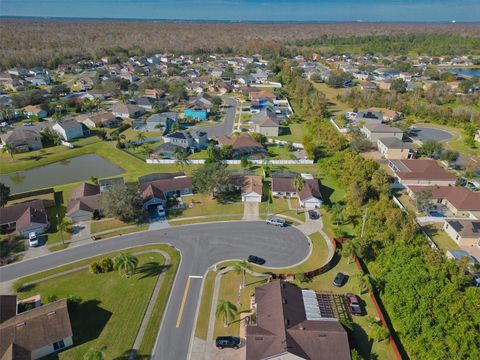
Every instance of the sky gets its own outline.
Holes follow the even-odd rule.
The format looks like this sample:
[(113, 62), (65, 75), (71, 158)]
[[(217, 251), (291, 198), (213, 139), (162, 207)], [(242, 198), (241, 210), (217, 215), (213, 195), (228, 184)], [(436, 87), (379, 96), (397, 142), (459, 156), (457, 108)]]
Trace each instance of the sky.
[(100, 18), (200, 20), (256, 21), (356, 21), (379, 22), (480, 22), (480, 0), (332, 0), (0, 0), (0, 16), (70, 17)]

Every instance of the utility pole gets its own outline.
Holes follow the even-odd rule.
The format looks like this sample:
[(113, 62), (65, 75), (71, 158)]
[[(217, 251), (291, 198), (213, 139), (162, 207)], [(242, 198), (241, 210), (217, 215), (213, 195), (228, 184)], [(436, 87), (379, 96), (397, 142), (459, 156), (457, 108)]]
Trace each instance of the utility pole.
[(362, 223), (361, 238), (363, 237), (365, 225), (367, 217), (368, 212), (368, 208), (366, 208), (365, 211), (364, 215), (362, 217)]

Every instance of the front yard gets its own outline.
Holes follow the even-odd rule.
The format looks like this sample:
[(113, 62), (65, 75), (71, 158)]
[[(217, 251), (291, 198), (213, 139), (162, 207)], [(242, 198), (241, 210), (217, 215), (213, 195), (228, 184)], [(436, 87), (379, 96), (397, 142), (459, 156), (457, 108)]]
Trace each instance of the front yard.
[(219, 215), (217, 216), (238, 215), (243, 215), (243, 203), (240, 201), (239, 196), (235, 196), (227, 202), (223, 203), (219, 202), (217, 199), (213, 199), (208, 195), (196, 193), (190, 196), (186, 196), (182, 197), (185, 204), (185, 210), (169, 211), (167, 217), (169, 220), (189, 217), (206, 216)]
[[(154, 307), (154, 313), (148, 324), (139, 355), (144, 356), (150, 354), (160, 321), (179, 261), (179, 254), (164, 244), (155, 246), (132, 249), (131, 253), (144, 249), (145, 253), (137, 255), (139, 263), (135, 274), (128, 278), (123, 277), (115, 271), (103, 274), (92, 275), (86, 268), (30, 285), (25, 286), (25, 290), (20, 290), (18, 294), (20, 299), (40, 294), (44, 302), (56, 298), (72, 298), (79, 299), (79, 303), (69, 304), (69, 311), (74, 337), (74, 346), (59, 354), (59, 359), (82, 359), (86, 351), (92, 348), (104, 348), (105, 359), (123, 358), (131, 349), (150, 299), (151, 294), (160, 273), (166, 270), (166, 275), (162, 284), (162, 289)], [(77, 263), (25, 278), (21, 281), (34, 281), (67, 269), (89, 264), (94, 259), (89, 259)], [(163, 266), (165, 259), (161, 254), (147, 249), (155, 248), (168, 252), (172, 261), (172, 266), (166, 269)]]

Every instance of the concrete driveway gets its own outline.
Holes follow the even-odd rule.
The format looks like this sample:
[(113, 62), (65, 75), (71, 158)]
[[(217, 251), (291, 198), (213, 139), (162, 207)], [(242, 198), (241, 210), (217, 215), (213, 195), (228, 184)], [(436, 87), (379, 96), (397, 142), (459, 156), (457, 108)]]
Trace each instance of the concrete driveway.
[(259, 213), (259, 207), (260, 203), (256, 202), (244, 202), (244, 213), (243, 220), (249, 220), (251, 221), (260, 220)]
[(252, 252), (266, 260), (266, 266), (275, 267), (289, 267), (303, 261), (309, 254), (309, 241), (301, 232), (293, 227), (284, 228), (268, 226), (265, 222), (233, 221), (173, 227), (166, 229), (125, 235), (63, 250), (33, 259), (4, 266), (0, 273), (0, 289), (5, 290), (15, 279), (90, 257), (144, 244), (168, 243), (180, 250), (182, 258), (159, 331), (152, 358), (166, 360), (187, 359), (203, 277), (209, 267), (219, 262), (230, 259), (246, 259)]

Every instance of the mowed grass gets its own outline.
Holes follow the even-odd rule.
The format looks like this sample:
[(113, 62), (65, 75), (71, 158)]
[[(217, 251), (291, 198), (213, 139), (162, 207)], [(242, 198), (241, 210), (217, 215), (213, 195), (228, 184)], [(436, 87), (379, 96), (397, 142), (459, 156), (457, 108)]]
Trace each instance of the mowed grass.
[(209, 319), (213, 294), (215, 278), (217, 273), (213, 271), (209, 271), (205, 277), (202, 289), (202, 292), (198, 314), (195, 333), (195, 337), (205, 340), (207, 336)]
[(94, 221), (91, 222), (91, 232), (92, 234), (100, 232), (105, 231), (111, 230), (127, 226), (135, 225), (134, 224), (133, 222), (127, 223), (122, 221), (118, 219), (112, 218), (114, 219), (106, 219), (102, 220)]
[(337, 114), (344, 112), (351, 111), (351, 107), (347, 104), (341, 101), (337, 100), (337, 96), (343, 94), (349, 90), (345, 88), (336, 89), (331, 87), (324, 83), (314, 83), (315, 88), (321, 92), (326, 96), (327, 100), (333, 104), (329, 109), (332, 113)]
[(236, 215), (240, 214), (243, 215), (243, 204), (238, 197), (233, 197), (230, 201), (223, 203), (218, 201), (218, 199), (212, 199), (210, 195), (197, 193), (190, 196), (184, 196), (183, 200), (186, 206), (185, 210), (180, 210), (176, 212), (168, 212), (168, 220), (180, 218), (201, 216), (218, 215)]
[(85, 269), (43, 281), (34, 285), (27, 291), (19, 293), (20, 298), (25, 298), (39, 293), (44, 301), (50, 296), (55, 296), (60, 299), (73, 296), (82, 300), (79, 306), (71, 306), (69, 311), (74, 337), (74, 346), (58, 355), (60, 359), (81, 359), (86, 351), (92, 347), (99, 348), (105, 347), (105, 358), (112, 359), (124, 355), (131, 349), (160, 271), (151, 271), (152, 268), (157, 269), (166, 261), (160, 253), (152, 252), (138, 255), (139, 265), (136, 274), (126, 279), (116, 272), (95, 275), (91, 274)]
[(444, 252), (448, 250), (459, 250), (460, 248), (456, 242), (452, 239), (450, 237), (443, 229), (443, 223), (423, 223), (422, 226), (423, 230), (428, 234), (436, 245)]
[(239, 289), (242, 282), (242, 274), (236, 274), (233, 270), (221, 275), (220, 285), (218, 301), (223, 300), (227, 300), (234, 304), (237, 308), (238, 312), (236, 316), (227, 327), (225, 327), (223, 318), (215, 317), (214, 339), (218, 336), (239, 336), (241, 313), (250, 311), (250, 295), (253, 294), (255, 287), (259, 286), (266, 283), (266, 279), (253, 276), (247, 273), (246, 276), (246, 287), (240, 290)]
[[(283, 198), (272, 198), (272, 202), (268, 204), (267, 202), (262, 202), (260, 205), (260, 212), (267, 214), (267, 207), (269, 216), (275, 215), (282, 216), (287, 216), (292, 217), (299, 220), (299, 221), (304, 222), (305, 220), (305, 215), (304, 211), (299, 206), (298, 201), (295, 197), (290, 199), (292, 209), (289, 209), (288, 200)], [(299, 211), (296, 210), (298, 206)]]

